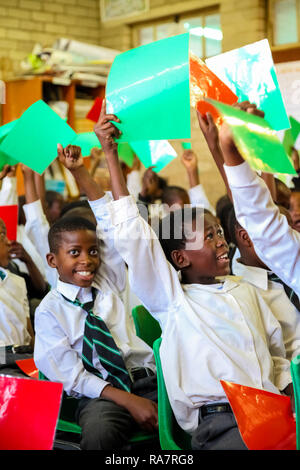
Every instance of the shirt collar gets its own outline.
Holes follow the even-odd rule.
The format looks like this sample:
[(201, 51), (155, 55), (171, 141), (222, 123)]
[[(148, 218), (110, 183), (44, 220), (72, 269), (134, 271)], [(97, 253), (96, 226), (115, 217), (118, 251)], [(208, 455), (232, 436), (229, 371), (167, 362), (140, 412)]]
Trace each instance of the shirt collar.
[(236, 275), (241, 276), (245, 280), (256, 287), (260, 288), (264, 290), (268, 290), (268, 270), (262, 268), (244, 265), (236, 259), (235, 269), (234, 270)]
[[(199, 290), (211, 291), (211, 292), (223, 294), (235, 288), (239, 285), (240, 277), (230, 275), (216, 278), (222, 282), (219, 284), (182, 284), (182, 286), (185, 291), (194, 290), (194, 289)], [(222, 285), (222, 288), (219, 287)]]
[[(58, 279), (56, 288), (58, 292), (71, 301), (75, 301), (75, 299), (79, 297), (80, 290), (81, 291), (85, 291), (86, 289), (86, 294), (90, 292), (90, 288), (87, 289), (82, 288), (79, 286), (72, 284), (66, 283)], [(92, 287), (96, 287), (97, 289), (97, 286), (92, 283)]]

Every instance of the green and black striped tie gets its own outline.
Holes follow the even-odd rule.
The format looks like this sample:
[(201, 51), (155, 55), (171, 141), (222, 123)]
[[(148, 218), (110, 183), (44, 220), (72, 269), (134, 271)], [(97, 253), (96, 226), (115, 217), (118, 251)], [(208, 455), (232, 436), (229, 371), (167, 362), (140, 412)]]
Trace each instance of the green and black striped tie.
[(300, 313), (300, 304), (299, 299), (297, 295), (293, 290), (293, 289), (288, 286), (274, 273), (268, 273), (268, 279), (271, 281), (276, 282), (282, 284), (283, 288), (284, 288), (285, 292), (289, 299)]
[(96, 294), (96, 290), (92, 287), (93, 297), (94, 300), (86, 303), (82, 303), (76, 298), (74, 302), (64, 297), (66, 300), (83, 309), (88, 313), (85, 321), (85, 325), (83, 341), (82, 358), (84, 367), (90, 372), (103, 379), (102, 375), (93, 365), (93, 349), (95, 348), (100, 362), (109, 375), (105, 380), (109, 382), (116, 387), (130, 392), (132, 383), (124, 362), (121, 352), (117, 346), (109, 330), (104, 321), (100, 317), (93, 314), (93, 307)]

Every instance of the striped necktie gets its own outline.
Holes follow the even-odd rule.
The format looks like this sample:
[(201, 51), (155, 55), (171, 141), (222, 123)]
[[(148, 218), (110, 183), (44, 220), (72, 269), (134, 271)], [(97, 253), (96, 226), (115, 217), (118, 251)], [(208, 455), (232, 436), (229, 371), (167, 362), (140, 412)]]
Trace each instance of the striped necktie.
[(87, 312), (84, 331), (82, 355), (82, 361), (85, 369), (103, 379), (101, 374), (93, 365), (93, 349), (95, 348), (100, 362), (109, 374), (105, 380), (109, 382), (116, 387), (130, 392), (132, 383), (124, 362), (121, 352), (117, 346), (109, 330), (104, 321), (100, 317), (93, 314), (93, 308), (96, 295), (96, 289), (92, 288), (93, 300), (86, 303), (82, 303), (77, 299), (72, 301), (63, 296), (66, 300), (83, 309)]
[(289, 299), (293, 304), (300, 313), (300, 304), (299, 299), (297, 295), (293, 290), (293, 289), (288, 286), (274, 273), (268, 273), (268, 279), (271, 281), (277, 282), (283, 285), (285, 292)]

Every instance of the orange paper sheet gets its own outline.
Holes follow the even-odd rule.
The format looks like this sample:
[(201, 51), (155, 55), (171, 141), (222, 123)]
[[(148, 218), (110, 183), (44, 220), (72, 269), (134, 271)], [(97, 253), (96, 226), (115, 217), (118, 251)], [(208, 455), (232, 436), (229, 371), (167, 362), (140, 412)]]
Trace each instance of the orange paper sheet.
[(16, 363), (18, 366), (25, 374), (34, 379), (39, 379), (39, 373), (38, 369), (35, 364), (33, 358), (29, 358), (29, 359), (16, 360)]
[(225, 392), (235, 416), (241, 435), (245, 443), (249, 450), (296, 450), (296, 423), (292, 411), (290, 398), (285, 396), (221, 380), (221, 384)]

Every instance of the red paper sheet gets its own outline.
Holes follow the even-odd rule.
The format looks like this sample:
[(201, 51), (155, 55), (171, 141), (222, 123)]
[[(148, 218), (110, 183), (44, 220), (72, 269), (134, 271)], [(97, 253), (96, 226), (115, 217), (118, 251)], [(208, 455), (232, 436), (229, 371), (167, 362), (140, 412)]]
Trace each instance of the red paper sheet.
[(93, 122), (97, 122), (99, 118), (101, 110), (103, 99), (98, 97), (97, 97), (94, 102), (92, 107), (89, 111), (86, 116), (86, 118), (92, 120)]
[(216, 121), (219, 117), (218, 111), (209, 103), (202, 100), (205, 98), (210, 98), (226, 104), (231, 105), (238, 101), (238, 97), (232, 92), (230, 88), (221, 81), (207, 66), (203, 61), (193, 54), (190, 54), (189, 63), (190, 61), (190, 81), (191, 103), (202, 115), (210, 112)]
[(55, 431), (59, 414), (63, 388), (61, 383), (36, 380), (0, 375), (0, 450), (51, 450), (53, 446)]
[(9, 205), (5, 206), (0, 206), (0, 217), (4, 222), (6, 226), (7, 234), (7, 238), (11, 241), (15, 241), (17, 237), (18, 212), (18, 205)]
[(35, 364), (33, 358), (29, 358), (29, 359), (16, 360), (16, 363), (18, 366), (25, 374), (34, 379), (39, 379), (39, 373), (38, 369)]
[(290, 398), (286, 396), (280, 395), (250, 387), (244, 386), (221, 380), (222, 386), (225, 392), (235, 416), (241, 435), (248, 449), (253, 450), (296, 450), (296, 423), (292, 411)]

